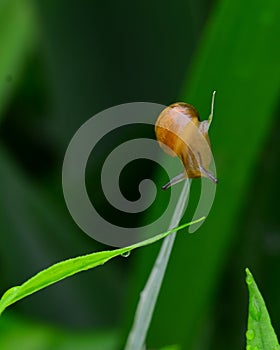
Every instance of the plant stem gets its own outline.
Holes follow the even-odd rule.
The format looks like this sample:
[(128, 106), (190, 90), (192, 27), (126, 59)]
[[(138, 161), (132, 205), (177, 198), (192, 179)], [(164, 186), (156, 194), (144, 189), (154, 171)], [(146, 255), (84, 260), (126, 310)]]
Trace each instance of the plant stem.
[[(162, 246), (145, 286), (140, 295), (140, 299), (136, 311), (133, 325), (129, 334), (125, 348), (125, 350), (142, 350), (144, 346), (146, 337), (150, 324), (158, 296), (162, 283), (173, 245), (176, 235), (176, 231), (174, 233), (166, 237), (163, 242)], [(178, 226), (185, 209), (190, 190), (191, 180), (186, 179), (185, 183), (177, 204), (168, 229), (171, 229)]]

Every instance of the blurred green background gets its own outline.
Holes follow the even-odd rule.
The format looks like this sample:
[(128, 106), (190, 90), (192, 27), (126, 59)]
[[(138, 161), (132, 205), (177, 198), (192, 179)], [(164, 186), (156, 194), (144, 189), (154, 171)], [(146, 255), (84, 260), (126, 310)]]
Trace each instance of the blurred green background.
[[(244, 348), (247, 311), (247, 293), (244, 281), (244, 269), (247, 265), (253, 273), (266, 300), (276, 332), (280, 336), (280, 222), (279, 218), (280, 124), (279, 88), (280, 84), (280, 0), (223, 0), (217, 1), (193, 0), (120, 2), (23, 0), (0, 0), (0, 231), (0, 292), (20, 283), (38, 271), (60, 260), (107, 248), (83, 233), (73, 222), (64, 202), (61, 185), (61, 170), (64, 154), (71, 137), (80, 125), (97, 112), (121, 103), (143, 101), (165, 104), (180, 100), (194, 104), (205, 119), (209, 115), (211, 92), (217, 90), (215, 116), (210, 132), (219, 180), (215, 202), (206, 223), (195, 235), (178, 235), (148, 336), (148, 348), (157, 349), (170, 344), (178, 344), (183, 349), (199, 350)], [(81, 274), (59, 283), (20, 302), (4, 313), (0, 320), (0, 350), (123, 349), (138, 299), (161, 243), (139, 250), (127, 258), (117, 259), (98, 269)], [(133, 173), (131, 167), (126, 175), (130, 196), (134, 199), (136, 185), (129, 184)], [(132, 137), (129, 129), (115, 136), (117, 140)], [(93, 183), (98, 170), (91, 167), (87, 181)], [(149, 171), (161, 186), (163, 181), (157, 169)], [(155, 212), (161, 212), (165, 200), (161, 193)], [(99, 148), (100, 162), (110, 148), (104, 144), (104, 150)], [(135, 172), (147, 176), (141, 162)], [(193, 186), (194, 195), (200, 189), (198, 179)], [(136, 221), (140, 224), (146, 219), (139, 214)], [(175, 160), (163, 155), (170, 163)], [(159, 227), (158, 232), (164, 231), (166, 227)]]

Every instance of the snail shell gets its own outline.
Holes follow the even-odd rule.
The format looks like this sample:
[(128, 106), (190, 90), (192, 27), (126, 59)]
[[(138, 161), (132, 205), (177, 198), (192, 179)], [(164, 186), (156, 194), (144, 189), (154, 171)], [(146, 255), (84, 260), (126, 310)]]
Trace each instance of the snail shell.
[(212, 154), (210, 146), (210, 142), (208, 134), (208, 130), (211, 123), (213, 112), (213, 99), (212, 102), (212, 110), (209, 119), (201, 122), (197, 111), (192, 105), (182, 102), (174, 103), (163, 110), (156, 121), (155, 128), (156, 137), (164, 151), (171, 156), (178, 156), (182, 161), (184, 168), (184, 173), (179, 175), (163, 187), (164, 189), (169, 187), (173, 184), (178, 182), (186, 178), (198, 178), (203, 176), (209, 178), (216, 184), (217, 180), (211, 172), (209, 172), (209, 168), (212, 158)]

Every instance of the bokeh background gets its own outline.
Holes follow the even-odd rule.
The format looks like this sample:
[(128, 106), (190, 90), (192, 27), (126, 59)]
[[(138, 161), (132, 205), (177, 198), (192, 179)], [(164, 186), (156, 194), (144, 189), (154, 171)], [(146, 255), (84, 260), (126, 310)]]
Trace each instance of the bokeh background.
[[(167, 104), (180, 100), (194, 104), (204, 118), (208, 117), (212, 91), (217, 90), (215, 117), (210, 131), (219, 179), (216, 198), (211, 213), (202, 228), (194, 235), (178, 235), (150, 329), (147, 342), (148, 348), (158, 349), (166, 345), (177, 344), (183, 349), (199, 350), (244, 348), (247, 311), (247, 293), (244, 281), (244, 269), (247, 265), (253, 273), (266, 300), (276, 332), (280, 336), (280, 222), (279, 218), (280, 124), (279, 88), (280, 84), (280, 2), (276, 0), (199, 0), (98, 2), (94, 1), (0, 0), (0, 241), (0, 291), (21, 283), (38, 271), (66, 258), (108, 248), (85, 235), (71, 219), (64, 202), (61, 185), (61, 170), (64, 154), (71, 137), (80, 125), (97, 112), (121, 103), (143, 101)], [(127, 258), (119, 258), (97, 269), (72, 277), (23, 300), (8, 309), (0, 319), (0, 350), (122, 349), (131, 324), (138, 299), (161, 243), (138, 250)], [(164, 180), (155, 166), (146, 168), (141, 161), (128, 168), (123, 180), (126, 196), (132, 200), (138, 196), (136, 181), (150, 174), (160, 186)], [(152, 130), (132, 130), (127, 128), (114, 135), (114, 142), (144, 134), (154, 138)], [(161, 212), (166, 198), (159, 192), (160, 200), (152, 212), (133, 219), (138, 224)], [(92, 163), (87, 176), (89, 191), (99, 171)], [(110, 141), (98, 148), (100, 163), (111, 148)], [(110, 209), (100, 201), (101, 210), (110, 217)], [(199, 188), (198, 179), (193, 186), (194, 197)], [(162, 153), (168, 163), (175, 160)]]

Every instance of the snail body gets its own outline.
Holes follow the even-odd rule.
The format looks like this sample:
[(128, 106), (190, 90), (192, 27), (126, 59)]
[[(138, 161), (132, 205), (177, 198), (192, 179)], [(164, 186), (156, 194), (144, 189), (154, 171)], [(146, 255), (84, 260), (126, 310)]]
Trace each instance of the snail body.
[(212, 121), (215, 91), (213, 94), (211, 113), (209, 119), (204, 121), (200, 121), (199, 115), (196, 109), (190, 104), (179, 102), (172, 104), (163, 110), (156, 121), (155, 128), (156, 137), (160, 145), (165, 152), (173, 157), (178, 156), (182, 162), (184, 167), (184, 172), (173, 179), (162, 188), (165, 189), (176, 183), (181, 181), (186, 178), (193, 178), (208, 177), (216, 184), (217, 180), (213, 174), (208, 170), (212, 159), (212, 154), (210, 146), (210, 140), (208, 134), (209, 127)]

